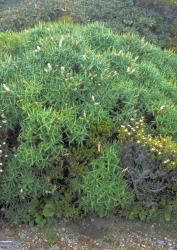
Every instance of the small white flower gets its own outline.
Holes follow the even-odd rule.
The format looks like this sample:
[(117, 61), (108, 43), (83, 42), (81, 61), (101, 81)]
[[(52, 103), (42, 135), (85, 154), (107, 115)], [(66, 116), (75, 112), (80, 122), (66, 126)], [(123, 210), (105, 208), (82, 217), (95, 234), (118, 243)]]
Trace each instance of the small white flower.
[(51, 194), (53, 192), (49, 190), (46, 190), (45, 193), (47, 194)]
[(159, 111), (161, 111), (166, 107), (164, 105), (160, 107)]
[(99, 142), (98, 147), (98, 152), (101, 152), (101, 144)]
[(23, 189), (21, 187), (20, 192), (23, 193)]
[(0, 150), (0, 154), (2, 154), (2, 152), (4, 151)]
[(97, 106), (99, 105), (99, 102), (95, 102), (94, 105)]
[(33, 51), (36, 53), (41, 51), (41, 50), (40, 46), (36, 46), (38, 47)]
[(129, 171), (128, 167), (122, 170), (123, 174), (124, 172), (128, 172)]
[(95, 98), (92, 94), (92, 100), (94, 103), (95, 99)]
[(3, 171), (1, 168), (0, 170), (1, 174)]
[(127, 69), (128, 74), (131, 70), (131, 68), (129, 66)]
[(5, 143), (7, 142), (3, 142), (3, 145), (7, 144)]
[(65, 67), (63, 66), (61, 66), (61, 72), (63, 73), (65, 71)]
[(163, 162), (165, 164), (171, 161), (168, 159), (167, 160)]
[(7, 156), (9, 155), (5, 155), (5, 158), (9, 157)]
[(137, 70), (135, 68), (129, 67), (128, 66), (127, 71), (130, 75), (131, 74), (135, 72)]
[(0, 162), (0, 166), (2, 166), (4, 164)]
[(63, 37), (62, 37), (59, 43), (59, 46), (61, 49), (63, 41)]
[(83, 59), (86, 60), (87, 56), (86, 58), (86, 55), (83, 55)]
[(52, 67), (50, 63), (48, 63), (47, 66), (50, 72), (52, 69)]
[(52, 67), (50, 63), (47, 63), (47, 68), (44, 69), (45, 72), (50, 72), (52, 69)]
[(11, 91), (9, 87), (5, 84), (2, 85), (5, 90), (5, 91), (10, 92)]

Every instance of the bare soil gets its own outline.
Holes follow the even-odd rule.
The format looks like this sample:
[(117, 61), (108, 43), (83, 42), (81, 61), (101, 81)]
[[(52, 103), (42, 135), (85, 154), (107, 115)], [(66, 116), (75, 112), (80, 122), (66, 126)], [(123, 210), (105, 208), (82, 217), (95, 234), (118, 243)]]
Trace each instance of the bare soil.
[(3, 222), (1, 223), (0, 236), (0, 250), (67, 250), (134, 250), (156, 250), (160, 249), (169, 250), (173, 250), (177, 249), (177, 222), (165, 223), (143, 223), (139, 221), (126, 221), (128, 220), (118, 218), (114, 219), (103, 219), (90, 215), (84, 219), (74, 222), (58, 222), (56, 221), (46, 227), (44, 231), (36, 227), (30, 227), (22, 225), (16, 226)]

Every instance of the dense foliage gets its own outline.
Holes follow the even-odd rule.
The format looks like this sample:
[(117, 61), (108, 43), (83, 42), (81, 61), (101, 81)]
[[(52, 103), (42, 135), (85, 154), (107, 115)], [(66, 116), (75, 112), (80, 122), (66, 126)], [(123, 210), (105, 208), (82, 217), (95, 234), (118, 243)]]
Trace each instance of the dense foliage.
[(50, 0), (26, 0), (24, 1), (20, 1), (20, 4), (5, 11), (0, 13), (0, 31), (11, 30), (19, 31), (32, 26), (40, 21), (48, 21), (57, 20), (65, 16), (71, 16), (76, 22), (85, 23), (99, 21), (103, 22), (106, 26), (111, 28), (120, 34), (130, 32), (139, 34), (146, 37), (146, 40), (159, 44), (162, 47), (170, 48), (176, 51), (177, 49), (177, 9), (176, 0), (155, 0), (121, 0), (123, 1), (113, 0), (110, 1), (106, 0)]
[[(101, 216), (110, 215), (119, 212), (131, 218), (136, 217), (143, 219), (154, 214), (160, 208), (169, 208), (165, 215), (167, 219), (176, 208), (177, 179), (172, 173), (176, 173), (176, 155), (177, 91), (176, 87), (177, 79), (177, 55), (169, 51), (163, 51), (158, 47), (152, 45), (135, 35), (118, 35), (98, 24), (92, 24), (85, 26), (64, 23), (54, 24), (40, 24), (35, 28), (19, 33), (0, 33), (0, 100), (2, 117), (3, 125), (0, 132), (0, 138), (4, 143), (7, 157), (3, 156), (3, 162), (0, 183), (0, 208), (6, 216), (16, 221), (35, 221), (42, 225), (52, 216), (76, 217), (88, 212), (94, 212)], [(142, 159), (136, 159), (137, 152), (141, 152)], [(138, 125), (143, 116), (143, 128)], [(165, 145), (163, 151), (159, 149), (161, 143)], [(150, 167), (147, 174), (146, 158)], [(127, 126), (135, 130), (132, 135)], [(134, 178), (134, 173), (139, 173), (139, 178)], [(160, 195), (152, 194), (152, 188)], [(148, 191), (144, 200), (144, 190)], [(133, 118), (137, 123), (134, 129)], [(163, 156), (158, 155), (159, 150)], [(147, 140), (149, 144), (144, 146)], [(157, 190), (161, 188), (163, 192)]]

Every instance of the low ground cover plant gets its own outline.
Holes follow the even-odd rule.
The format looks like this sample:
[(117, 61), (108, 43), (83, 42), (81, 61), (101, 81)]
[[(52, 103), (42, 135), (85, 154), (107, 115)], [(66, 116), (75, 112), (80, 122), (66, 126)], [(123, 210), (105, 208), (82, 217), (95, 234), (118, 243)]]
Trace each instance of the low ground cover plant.
[(82, 23), (94, 22), (95, 21), (103, 22), (106, 26), (111, 28), (118, 33), (135, 33), (145, 37), (147, 41), (153, 42), (164, 48), (169, 48), (176, 51), (177, 45), (176, 43), (177, 39), (177, 8), (176, 1), (156, 0), (157, 1), (145, 0), (124, 0), (120, 1), (114, 0), (110, 1), (104, 0), (71, 0), (64, 1), (62, 0), (36, 0), (26, 0), (24, 1), (19, 1), (15, 8), (14, 6), (0, 13), (0, 31), (5, 31), (10, 30), (19, 31), (29, 27), (32, 27), (40, 21), (51, 21), (60, 19), (64, 16), (71, 17), (77, 22)]
[[(45, 224), (47, 220), (54, 216), (69, 218), (75, 218), (89, 212), (93, 212), (101, 216), (107, 216), (118, 213), (128, 217), (146, 219), (158, 215), (168, 219), (175, 213), (176, 205), (177, 182), (176, 175), (177, 159), (176, 155), (177, 91), (176, 87), (177, 77), (177, 55), (170, 51), (160, 49), (136, 35), (118, 35), (100, 24), (93, 24), (82, 26), (71, 23), (62, 22), (53, 24), (40, 24), (34, 28), (18, 33), (0, 33), (0, 105), (7, 122), (2, 134), (8, 154), (0, 179), (0, 204), (1, 210), (6, 217), (15, 221), (35, 222), (41, 225)], [(165, 146), (160, 150), (161, 144)]]

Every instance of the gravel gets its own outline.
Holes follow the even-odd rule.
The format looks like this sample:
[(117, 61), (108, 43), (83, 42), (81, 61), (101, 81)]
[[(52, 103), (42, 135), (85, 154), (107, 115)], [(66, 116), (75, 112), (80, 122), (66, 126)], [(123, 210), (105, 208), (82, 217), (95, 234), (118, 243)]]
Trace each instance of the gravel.
[(137, 221), (128, 221), (124, 219), (101, 219), (94, 216), (87, 216), (86, 218), (75, 222), (63, 223), (65, 222), (55, 222), (45, 228), (45, 230), (40, 230), (36, 227), (30, 228), (23, 225), (16, 227), (12, 225), (4, 223), (3, 229), (0, 230), (0, 250), (42, 250), (120, 250), (171, 250), (177, 250), (177, 223), (154, 223), (148, 224)]

